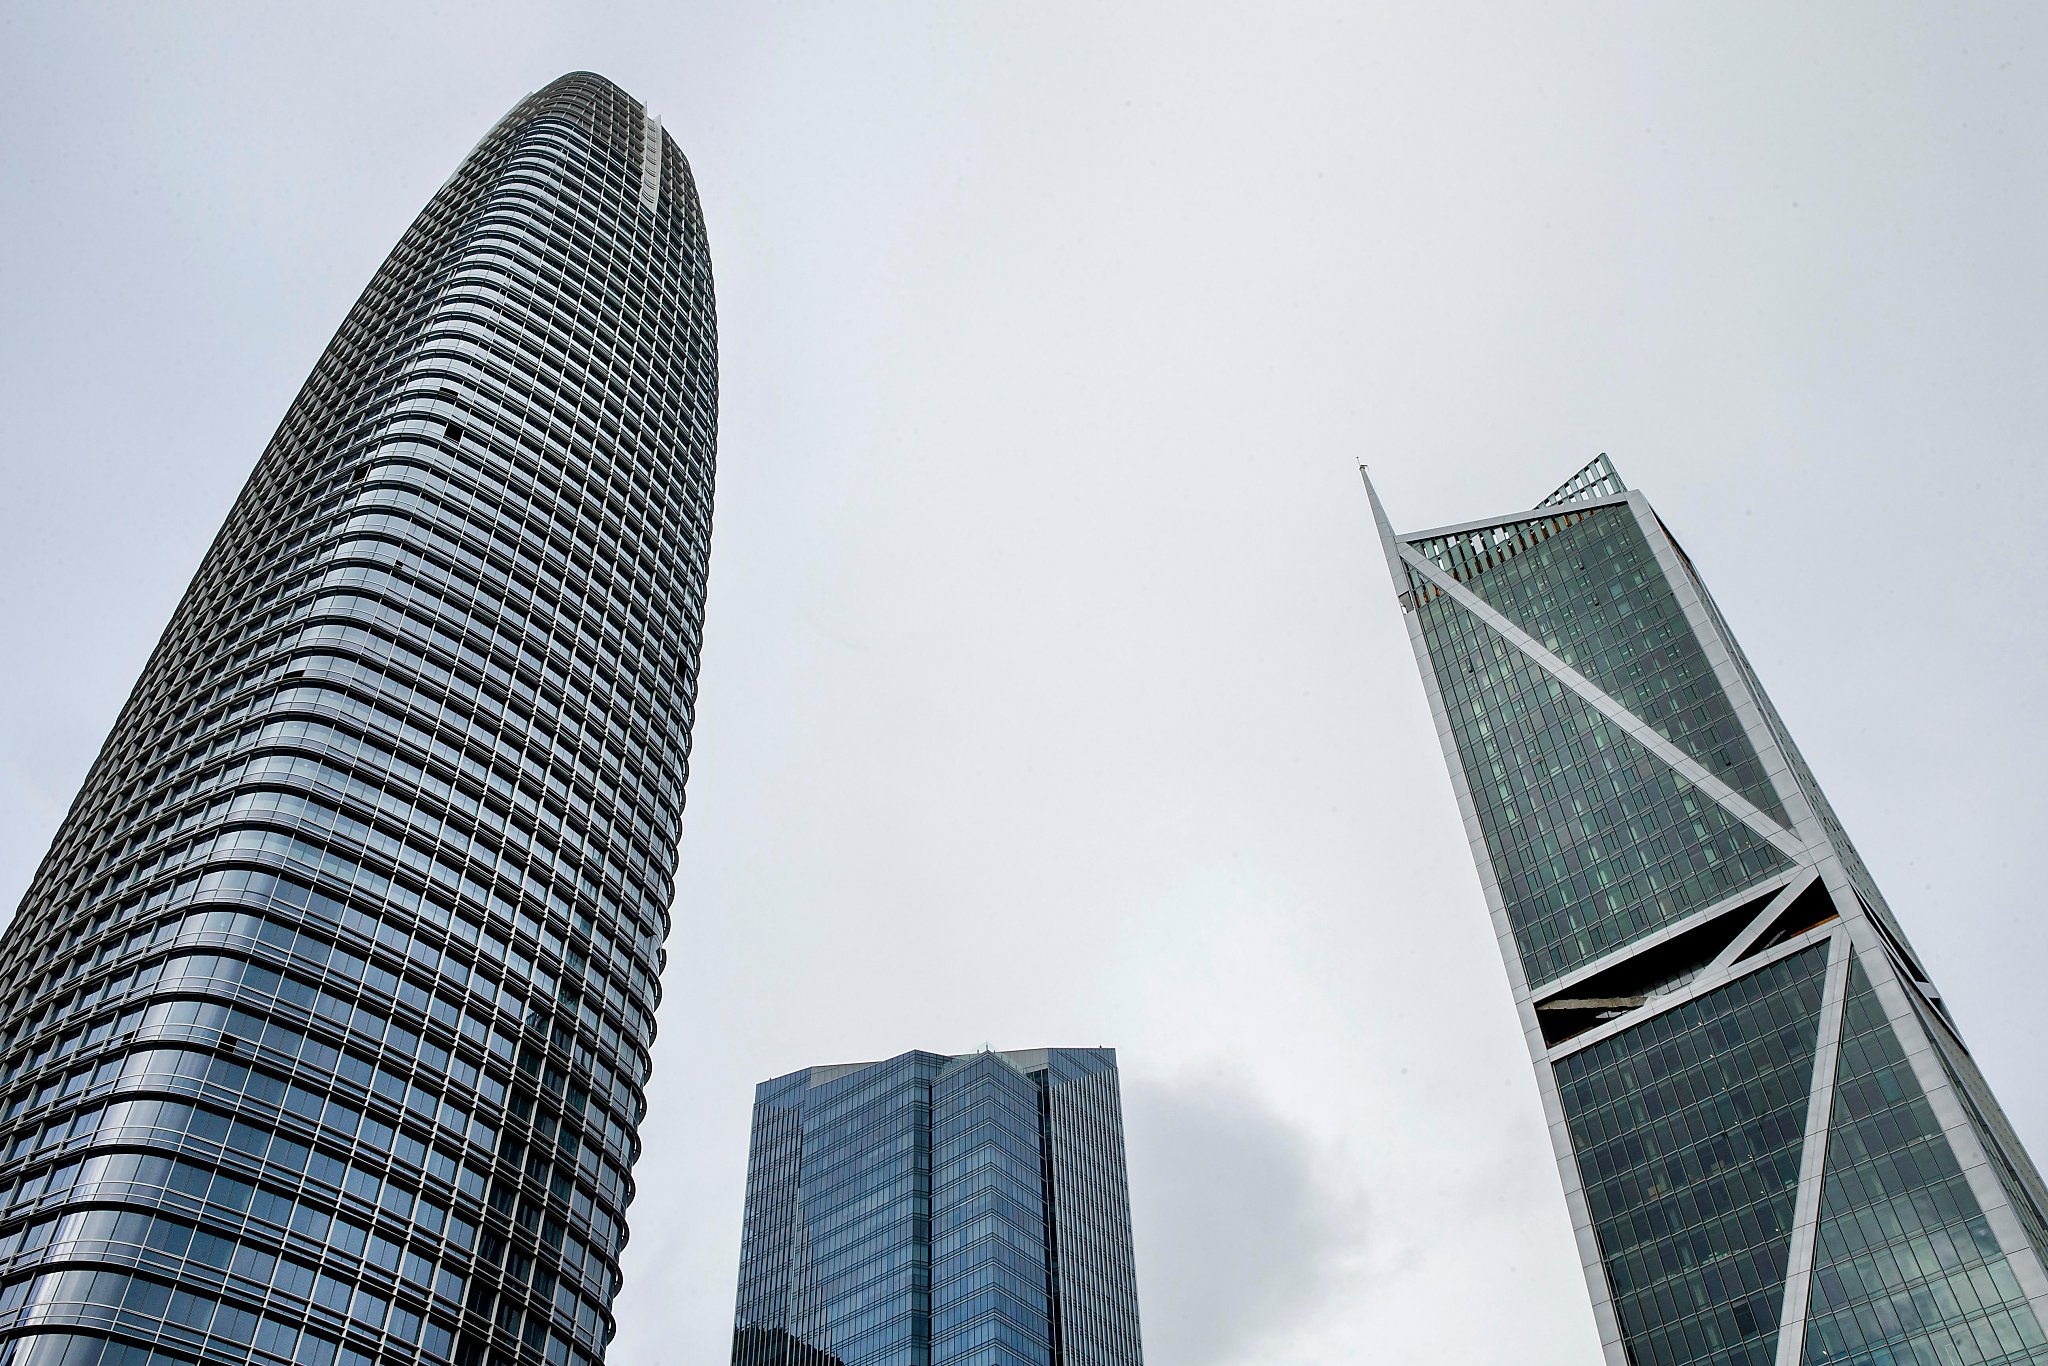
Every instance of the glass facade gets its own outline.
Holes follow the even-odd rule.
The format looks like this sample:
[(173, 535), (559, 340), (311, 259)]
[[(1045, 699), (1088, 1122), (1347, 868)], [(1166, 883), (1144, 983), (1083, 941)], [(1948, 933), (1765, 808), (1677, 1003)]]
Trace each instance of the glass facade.
[(1135, 1366), (1142, 1363), (1119, 1091), (1113, 1049), (1049, 1050), (947, 1056), (915, 1051), (878, 1063), (808, 1069), (760, 1085), (755, 1104), (733, 1354), (734, 1366)]
[(715, 332), (706, 239), (687, 163), (643, 107), (601, 77), (576, 73), (526, 98), (487, 135), (420, 214), (363, 292), (285, 416), (143, 672), (0, 946), (0, 1363), (13, 1366), (162, 1362), (587, 1366), (609, 1340), (680, 827), (709, 536), (716, 409)]
[(1723, 780), (1781, 822), (1784, 817), (1756, 753), (1735, 718), (1728, 696), (1716, 686), (1702, 647), (1657, 568), (1651, 546), (1627, 508), (1610, 506), (1522, 522), (1489, 536), (1490, 553), (1477, 558), (1455, 537), (1421, 548), (1437, 552), (1459, 581)]
[(1984, 1363), (1993, 1366), (2048, 1360), (2048, 1343), (1947, 1142), (1862, 966), (1852, 965), (1836, 1074), (1803, 1361), (1814, 1364), (1882, 1360)]
[(1553, 980), (1791, 866), (1792, 860), (1449, 597), (1438, 594), (1417, 609), (1472, 796), (1489, 836), (1487, 848), (1515, 935), (1524, 971), (1532, 982)]
[(1558, 1086), (1631, 1360), (1647, 1366), (1771, 1366), (1776, 1343), (1826, 966), (1826, 946), (1814, 946), (1571, 1055), (1557, 1065)]
[(1933, 987), (1688, 558), (1643, 498), (1601, 456), (1529, 512), (1401, 537), (1372, 501), (1546, 1099), (1607, 1359), (1616, 1366), (1995, 1366), (2048, 1361), (2041, 1316), (2048, 1311), (2048, 1191), (1982, 1078)]

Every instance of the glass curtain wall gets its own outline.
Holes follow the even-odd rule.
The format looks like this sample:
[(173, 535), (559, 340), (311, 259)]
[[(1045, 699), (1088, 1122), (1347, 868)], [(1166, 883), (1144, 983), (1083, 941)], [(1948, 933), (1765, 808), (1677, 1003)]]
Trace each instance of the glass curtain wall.
[(1048, 1050), (948, 1056), (914, 1051), (883, 1062), (807, 1069), (763, 1084), (757, 1089), (733, 1356), (740, 1366), (1142, 1366), (1120, 1097), (1113, 1049)]
[(687, 771), (712, 500), (717, 377), (711, 271), (690, 168), (644, 107), (603, 78), (579, 72), (522, 100), (453, 172), (380, 267), (291, 405), (143, 671), (0, 946), (0, 1364), (22, 1366), (163, 1362), (588, 1366), (604, 1357), (633, 1182)]

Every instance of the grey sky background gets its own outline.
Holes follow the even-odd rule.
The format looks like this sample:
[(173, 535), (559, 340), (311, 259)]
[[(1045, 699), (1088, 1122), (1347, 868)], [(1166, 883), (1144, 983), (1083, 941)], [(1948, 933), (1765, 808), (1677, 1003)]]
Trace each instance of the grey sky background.
[(1124, 1061), (1146, 1338), (1154, 1366), (1593, 1362), (1598, 1350), (1527, 1060), (1355, 466), (1367, 460), (1402, 530), (1524, 508), (1599, 450), (1654, 499), (1703, 571), (2036, 1153), (2048, 1148), (2040, 879), (2048, 654), (2036, 581), (2042, 556), (2048, 12), (2035, 5), (1199, 5), (8, 5), (0, 28), (0, 901), (17, 899), (178, 595), (294, 390), (387, 249), (472, 144), (521, 95), (568, 69), (598, 69), (652, 104), (695, 165), (718, 277), (723, 405), (711, 594), (678, 906), (614, 1360), (666, 1366), (725, 1359), (752, 1083), (800, 1066), (931, 1049), (1113, 1043)]

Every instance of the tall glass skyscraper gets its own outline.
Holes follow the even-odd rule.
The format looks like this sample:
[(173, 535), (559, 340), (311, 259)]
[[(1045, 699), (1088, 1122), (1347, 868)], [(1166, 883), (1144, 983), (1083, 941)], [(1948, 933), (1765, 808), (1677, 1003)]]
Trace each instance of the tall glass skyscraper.
[(947, 1056), (913, 1051), (882, 1062), (811, 1068), (760, 1084), (755, 1101), (733, 1357), (734, 1366), (1142, 1366), (1119, 1084), (1114, 1049), (1042, 1049)]
[(137, 683), (0, 945), (0, 1364), (42, 1366), (156, 1362), (588, 1366), (609, 1340), (681, 820), (712, 502), (716, 383), (712, 285), (699, 204), (686, 161), (643, 106), (602, 78), (576, 73), (528, 97), (492, 129), (419, 215), (362, 294), (283, 419)]
[(1627, 490), (1603, 455), (1530, 511), (1399, 536), (1372, 500), (1536, 1068), (1608, 1362), (1643, 1366), (1961, 1366), (2048, 1361), (2048, 1191), (1982, 1080), (1944, 1005), (1686, 555), (1640, 493)]

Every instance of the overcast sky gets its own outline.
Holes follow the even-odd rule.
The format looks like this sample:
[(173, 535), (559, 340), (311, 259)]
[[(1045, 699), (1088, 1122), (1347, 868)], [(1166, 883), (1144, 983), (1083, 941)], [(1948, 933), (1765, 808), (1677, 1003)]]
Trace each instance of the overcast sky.
[(1703, 571), (2034, 1150), (2048, 1149), (2046, 927), (2033, 863), (2046, 826), (2042, 559), (2048, 11), (2037, 4), (1592, 6), (1057, 4), (100, 5), (21, 1), (0, 13), (0, 902), (17, 900), (172, 606), (291, 396), (385, 252), (471, 145), (520, 96), (569, 69), (598, 69), (653, 105), (696, 168), (717, 273), (723, 403), (716, 529), (687, 833), (614, 1361), (663, 1366), (725, 1359), (752, 1084), (798, 1067), (926, 1049), (1114, 1044), (1124, 1064), (1146, 1341), (1153, 1366), (1593, 1362), (1598, 1349), (1526, 1053), (1355, 466), (1367, 460), (1401, 529), (1523, 509), (1599, 450), (1651, 496)]

